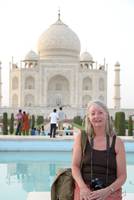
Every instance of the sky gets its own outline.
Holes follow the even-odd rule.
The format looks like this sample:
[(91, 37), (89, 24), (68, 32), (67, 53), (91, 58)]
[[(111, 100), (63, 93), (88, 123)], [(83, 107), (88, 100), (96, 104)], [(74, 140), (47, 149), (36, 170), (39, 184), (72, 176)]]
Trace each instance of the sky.
[(37, 52), (37, 44), (40, 36), (49, 26), (57, 21), (58, 15), (58, 10), (60, 7), (61, 20), (71, 28), (76, 33), (80, 40), (81, 44), (81, 52), (86, 51), (86, 50), (92, 55), (94, 60), (98, 63), (103, 64), (104, 57), (108, 66), (108, 89), (107, 93), (108, 107), (113, 108), (114, 82), (114, 64), (118, 61), (121, 66), (121, 71), (120, 75), (121, 83), (121, 108), (134, 108), (134, 94), (133, 90), (134, 64), (134, 1), (132, 0), (0, 0), (0, 60), (2, 63), (2, 106), (9, 106), (9, 62), (13, 59), (14, 63), (20, 64), (20, 62), (31, 49)]

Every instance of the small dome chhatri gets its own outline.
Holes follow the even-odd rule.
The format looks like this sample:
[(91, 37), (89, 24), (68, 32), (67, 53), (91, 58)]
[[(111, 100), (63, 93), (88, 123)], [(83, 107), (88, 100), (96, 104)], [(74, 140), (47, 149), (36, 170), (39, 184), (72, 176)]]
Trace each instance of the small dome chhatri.
[(93, 58), (91, 54), (88, 52), (86, 51), (82, 53), (80, 57), (80, 61), (88, 61), (86, 62), (92, 61), (93, 63)]
[(24, 60), (27, 61), (35, 61), (39, 60), (39, 56), (33, 51), (31, 51), (33, 50), (29, 51), (26, 55)]
[(78, 37), (67, 25), (62, 22), (60, 18), (60, 14), (58, 14), (58, 20), (47, 29), (40, 37), (38, 41), (38, 50), (41, 59), (47, 58), (49, 56), (53, 57), (58, 56), (66, 56), (78, 58), (80, 53), (80, 41)]

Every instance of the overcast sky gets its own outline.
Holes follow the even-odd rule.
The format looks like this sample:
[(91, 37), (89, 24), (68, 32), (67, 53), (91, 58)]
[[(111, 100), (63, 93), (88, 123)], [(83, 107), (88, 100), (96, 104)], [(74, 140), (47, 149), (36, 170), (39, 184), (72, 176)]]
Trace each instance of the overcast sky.
[(134, 74), (134, 0), (0, 0), (0, 59), (2, 62), (2, 90), (3, 94), (2, 106), (8, 106), (9, 102), (9, 63), (13, 55), (14, 59), (14, 62), (19, 64), (20, 62), (30, 50), (37, 51), (37, 43), (40, 36), (47, 28), (57, 20), (59, 6), (61, 11), (61, 20), (71, 28), (78, 36), (81, 42), (81, 52), (86, 50), (92, 54), (94, 60), (103, 65), (104, 56), (106, 59), (106, 63), (108, 63), (108, 106), (113, 107), (113, 94), (114, 72), (114, 65), (118, 60), (121, 65), (121, 106), (124, 108), (134, 108), (134, 94), (132, 84), (133, 86)]

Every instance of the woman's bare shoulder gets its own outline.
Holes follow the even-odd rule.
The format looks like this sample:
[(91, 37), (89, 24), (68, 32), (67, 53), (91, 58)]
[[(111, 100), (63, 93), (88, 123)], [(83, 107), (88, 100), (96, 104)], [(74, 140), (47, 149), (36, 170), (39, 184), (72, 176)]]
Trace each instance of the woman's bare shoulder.
[(75, 135), (74, 139), (74, 143), (80, 144), (81, 142), (81, 130), (78, 130), (76, 134)]
[(116, 136), (116, 143), (119, 144), (123, 144), (123, 140), (118, 136)]
[(118, 152), (123, 149), (124, 149), (124, 143), (122, 139), (120, 137), (116, 136), (116, 142), (115, 146), (116, 152)]
[(77, 133), (76, 133), (74, 138), (76, 139), (76, 140), (81, 138), (81, 130), (78, 130)]

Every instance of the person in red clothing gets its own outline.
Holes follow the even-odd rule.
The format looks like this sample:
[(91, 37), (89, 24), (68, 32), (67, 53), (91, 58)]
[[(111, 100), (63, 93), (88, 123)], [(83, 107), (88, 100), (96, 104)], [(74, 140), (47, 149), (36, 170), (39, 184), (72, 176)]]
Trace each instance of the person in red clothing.
[(23, 135), (28, 135), (29, 133), (29, 127), (30, 129), (29, 120), (29, 114), (24, 111), (23, 113), (22, 122), (22, 129)]
[[(81, 147), (81, 133), (78, 134), (75, 139), (73, 151), (72, 166), (72, 175), (75, 180), (76, 184), (74, 195), (74, 200), (122, 200), (122, 195), (121, 186), (125, 183), (126, 177), (126, 161), (124, 144), (122, 140), (118, 137), (117, 137), (113, 128), (108, 110), (106, 106), (102, 102), (98, 101), (93, 101), (88, 105), (86, 119), (86, 127), (87, 141), (84, 156), (82, 156)], [(81, 165), (81, 159), (82, 161), (82, 168)]]

